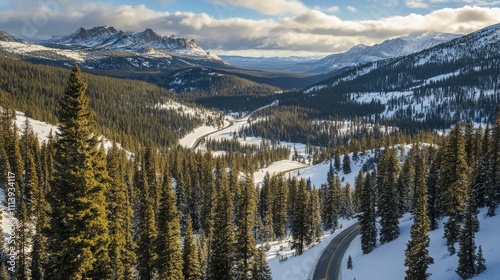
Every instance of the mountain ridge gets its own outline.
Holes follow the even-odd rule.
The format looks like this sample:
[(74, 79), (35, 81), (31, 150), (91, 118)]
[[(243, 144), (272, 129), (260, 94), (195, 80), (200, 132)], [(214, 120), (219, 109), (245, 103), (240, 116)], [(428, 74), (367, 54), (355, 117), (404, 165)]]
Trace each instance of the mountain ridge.
[(385, 40), (381, 43), (370, 46), (362, 45), (362, 44), (354, 46), (346, 52), (329, 55), (315, 62), (299, 63), (298, 66), (304, 67), (309, 72), (328, 72), (339, 69), (356, 66), (371, 62), (383, 60), (389, 58), (402, 56), (421, 51), (426, 49), (462, 36), (462, 35), (429, 31), (430, 32), (419, 33), (397, 38)]
[(7, 52), (27, 61), (67, 67), (77, 61), (85, 69), (116, 70), (135, 73), (139, 71), (156, 72), (171, 71), (179, 68), (197, 66), (209, 66), (226, 67), (227, 63), (216, 55), (205, 51), (193, 39), (171, 36), (161, 36), (149, 28), (141, 32), (125, 32), (110, 26), (100, 26), (89, 29), (80, 28), (70, 35), (43, 41), (28, 41), (18, 40), (4, 31), (0, 32), (0, 51)]

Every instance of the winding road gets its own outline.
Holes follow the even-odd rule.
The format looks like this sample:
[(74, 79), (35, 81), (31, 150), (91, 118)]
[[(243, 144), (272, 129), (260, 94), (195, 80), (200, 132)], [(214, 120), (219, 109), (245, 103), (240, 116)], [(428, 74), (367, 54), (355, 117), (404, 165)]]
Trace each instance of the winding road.
[(275, 101), (273, 103), (262, 107), (255, 110), (244, 117), (233, 121), (229, 121), (229, 125), (223, 128), (203, 135), (197, 138), (197, 139), (190, 149), (196, 150), (204, 138), (211, 135), (216, 133), (230, 128), (237, 123), (244, 122), (246, 123), (249, 117), (250, 117), (257, 112), (266, 108), (273, 106), (277, 106), (279, 102)]
[(338, 280), (340, 268), (342, 264), (343, 257), (347, 249), (354, 238), (359, 234), (360, 230), (360, 226), (357, 222), (355, 224), (347, 228), (335, 237), (325, 249), (319, 259), (314, 272), (312, 280)]

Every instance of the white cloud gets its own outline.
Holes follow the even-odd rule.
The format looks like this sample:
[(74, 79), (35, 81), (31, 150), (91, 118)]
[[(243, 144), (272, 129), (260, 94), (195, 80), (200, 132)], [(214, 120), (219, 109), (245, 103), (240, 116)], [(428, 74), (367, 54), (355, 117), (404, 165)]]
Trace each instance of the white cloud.
[(300, 14), (308, 11), (310, 9), (299, 0), (209, 0), (210, 2), (218, 4), (222, 4), (234, 6), (242, 7), (254, 10), (262, 14), (269, 15), (294, 14)]
[(406, 0), (406, 5), (410, 8), (428, 8), (429, 6), (429, 4), (424, 0)]
[(279, 18), (271, 17), (259, 20), (239, 18), (231, 18), (219, 19), (204, 13), (178, 12), (171, 13), (154, 11), (142, 5), (113, 7), (88, 4), (84, 7), (70, 3), (55, 9), (28, 6), (14, 10), (0, 10), (0, 28), (15, 35), (42, 38), (51, 35), (68, 35), (81, 26), (87, 28), (102, 25), (110, 25), (125, 31), (141, 31), (148, 27), (163, 35), (173, 34), (195, 39), (202, 47), (216, 53), (239, 53), (243, 55), (251, 53), (308, 54), (324, 54), (345, 51), (357, 44), (373, 45), (387, 39), (419, 32), (433, 31), (465, 34), (498, 22), (500, 15), (500, 8), (493, 8), (474, 6), (467, 6), (455, 9), (447, 8), (438, 10), (425, 14), (412, 14), (401, 16), (391, 16), (370, 20), (353, 21), (343, 20), (337, 16), (325, 13), (318, 10), (309, 10), (299, 15), (291, 15)]
[(352, 6), (347, 6), (347, 9), (352, 12), (354, 13), (357, 12), (357, 8), (356, 8)]
[(330, 13), (336, 13), (340, 12), (341, 8), (340, 10), (340, 7), (336, 6), (333, 6), (326, 9), (326, 11)]

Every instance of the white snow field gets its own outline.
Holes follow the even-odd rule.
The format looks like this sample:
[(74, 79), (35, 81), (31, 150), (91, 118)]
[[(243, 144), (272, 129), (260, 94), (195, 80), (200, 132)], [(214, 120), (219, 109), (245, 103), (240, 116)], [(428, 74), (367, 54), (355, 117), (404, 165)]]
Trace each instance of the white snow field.
[[(373, 279), (396, 280), (404, 279), (406, 268), (404, 264), (406, 244), (410, 238), (410, 229), (413, 222), (413, 218), (409, 213), (400, 220), (400, 226), (401, 234), (399, 238), (391, 242), (381, 245), (379, 243), (377, 248), (369, 254), (363, 255), (361, 249), (360, 237), (359, 236), (354, 240), (344, 256), (343, 265), (341, 269), (341, 280), (369, 280)], [(480, 223), (480, 230), (476, 235), (476, 247), (482, 246), (487, 268), (483, 273), (472, 278), (476, 280), (495, 280), (500, 279), (500, 238), (498, 238), (498, 234), (500, 226), (500, 217), (498, 211), (496, 216), (492, 217), (486, 217), (486, 209), (481, 209), (478, 215)], [(431, 264), (428, 271), (432, 274), (430, 279), (441, 280), (459, 280), (460, 278), (455, 271), (458, 265), (458, 259), (457, 254), (450, 256), (447, 250), (443, 236), (444, 228), (443, 223), (447, 220), (443, 219), (438, 229), (429, 233), (431, 240), (429, 249), (430, 256), (434, 258), (434, 264)], [(353, 270), (347, 269), (347, 259), (350, 254), (353, 260)], [(457, 243), (455, 246), (458, 252), (459, 247)]]

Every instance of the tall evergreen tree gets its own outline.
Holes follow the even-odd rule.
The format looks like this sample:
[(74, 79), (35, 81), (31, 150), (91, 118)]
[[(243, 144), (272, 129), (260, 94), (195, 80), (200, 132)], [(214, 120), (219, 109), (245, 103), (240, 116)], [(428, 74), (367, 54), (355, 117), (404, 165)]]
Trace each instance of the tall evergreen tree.
[(183, 279), (183, 258), (181, 246), (180, 217), (180, 213), (176, 207), (176, 200), (171, 183), (171, 180), (168, 168), (165, 169), (161, 191), (160, 208), (158, 214), (158, 234), (156, 246), (157, 250), (157, 267), (160, 279), (171, 280)]
[(226, 166), (223, 160), (219, 159), (218, 158), (216, 166), (216, 183), (219, 198), (215, 209), (214, 218), (214, 222), (213, 239), (211, 244), (209, 264), (210, 276), (228, 280), (235, 279), (234, 256), (234, 233), (232, 196), (230, 195), (226, 170)]
[(342, 167), (344, 174), (350, 174), (352, 169), (351, 168), (351, 162), (350, 155), (347, 153), (345, 153), (343, 157), (343, 162)]
[(340, 171), (341, 167), (340, 157), (340, 153), (336, 152), (334, 156), (334, 166), (336, 171)]
[(486, 270), (486, 261), (484, 258), (483, 253), (482, 246), (479, 246), (478, 253), (476, 261), (476, 273), (479, 274)]
[[(482, 207), (486, 206), (487, 192), (493, 191), (493, 188), (489, 188), (493, 181), (490, 175), (491, 165), (491, 161), (490, 146), (491, 148), (490, 131), (489, 126), (487, 126), (484, 132), (480, 154), (480, 158), (477, 167), (475, 182), (473, 186), (474, 188), (474, 194), (476, 198), (476, 203), (478, 207)], [(488, 198), (490, 195), (488, 193)]]
[(308, 193), (305, 180), (299, 180), (297, 187), (295, 201), (295, 206), (293, 212), (293, 219), (291, 227), (291, 232), (293, 239), (293, 243), (292, 248), (297, 250), (296, 251), (299, 256), (303, 253), (306, 242), (307, 237), (309, 232), (309, 222), (307, 210), (309, 203)]
[(380, 241), (382, 244), (396, 239), (399, 235), (399, 224), (398, 205), (394, 201), (394, 197), (396, 196), (399, 168), (399, 163), (395, 149), (393, 148), (386, 147), (385, 151), (378, 165), (378, 169), (377, 184), (379, 195), (378, 213), (380, 217), (380, 223), (381, 227), (380, 232)]
[(461, 125), (457, 124), (452, 130), (445, 144), (443, 157), (445, 160), (441, 163), (440, 184), (443, 189), (443, 206), (445, 213), (449, 218), (445, 225), (445, 231), (444, 235), (450, 254), (455, 254), (455, 249), (454, 245), (458, 240), (460, 225), (463, 221), (463, 215), (465, 212), (465, 203), (468, 199), (469, 179), (469, 168), (466, 162), (465, 144)]
[(251, 279), (252, 277), (251, 271), (252, 271), (254, 259), (257, 254), (255, 240), (253, 234), (255, 225), (256, 209), (256, 203), (254, 181), (253, 174), (247, 172), (245, 180), (241, 187), (240, 195), (238, 199), (238, 211), (236, 219), (236, 227), (237, 227), (235, 239), (235, 259), (238, 276), (238, 279)]
[(136, 252), (137, 258), (137, 265), (138, 275), (140, 280), (151, 280), (157, 278), (156, 263), (157, 265), (156, 242), (158, 233), (157, 231), (154, 206), (154, 201), (149, 191), (149, 187), (147, 177), (145, 170), (145, 164), (143, 161), (140, 169), (136, 165), (135, 176), (135, 183), (139, 198), (137, 216), (137, 227), (136, 240), (137, 248)]
[(477, 216), (476, 198), (470, 193), (465, 206), (464, 215), (464, 222), (460, 229), (459, 241), (459, 249), (458, 253), (459, 263), (456, 272), (463, 279), (468, 279), (477, 274), (477, 260), (475, 240), (475, 235), (479, 230), (479, 222)]
[(272, 240), (274, 236), (273, 227), (273, 191), (276, 187), (275, 186), (277, 183), (277, 178), (275, 177), (271, 178), (268, 172), (267, 174), (266, 172), (260, 192), (259, 198), (258, 207), (259, 216), (262, 222), (262, 232), (261, 236), (265, 239), (262, 241), (267, 241)]
[(306, 242), (308, 245), (314, 242), (317, 238), (321, 237), (322, 234), (321, 227), (320, 204), (319, 193), (316, 188), (312, 188), (309, 192), (308, 202), (307, 208), (308, 226), (308, 233), (306, 238)]
[[(371, 252), (375, 248), (376, 244), (377, 236), (376, 224), (375, 201), (375, 196), (374, 191), (372, 187), (372, 182), (371, 175), (368, 173), (366, 177), (362, 186), (362, 190), (360, 196), (360, 209), (362, 213), (360, 216), (359, 222), (361, 227), (361, 245), (363, 254), (367, 254)], [(363, 175), (361, 170), (356, 180), (357, 182), (362, 181)]]
[(442, 211), (441, 202), (442, 192), (439, 183), (439, 172), (441, 164), (442, 158), (442, 153), (443, 149), (434, 152), (434, 148), (431, 147), (429, 150), (430, 158), (431, 163), (426, 183), (427, 187), (428, 201), (428, 205), (427, 209), (430, 222), (430, 230), (434, 230), (438, 228), (439, 224), (439, 220), (442, 216)]
[(200, 280), (202, 277), (202, 273), (200, 264), (199, 259), (199, 249), (197, 245), (193, 231), (191, 217), (188, 217), (187, 222), (186, 233), (184, 238), (183, 247), (183, 274), (185, 280)]
[(55, 172), (49, 197), (51, 206), (50, 217), (50, 229), (48, 233), (48, 247), (49, 257), (46, 274), (46, 279), (71, 279), (94, 278), (105, 279), (109, 277), (110, 271), (100, 271), (101, 265), (108, 262), (107, 252), (109, 240), (105, 197), (106, 185), (97, 178), (99, 171), (96, 163), (99, 159), (97, 153), (97, 144), (94, 127), (94, 119), (88, 108), (88, 99), (85, 95), (87, 85), (81, 78), (81, 73), (79, 68), (76, 64), (70, 74), (69, 81), (60, 104), (59, 119), (59, 129), (55, 160)]
[(401, 169), (401, 172), (398, 179), (398, 190), (395, 194), (398, 199), (399, 209), (398, 209), (400, 217), (405, 213), (409, 212), (413, 212), (415, 204), (416, 194), (416, 187), (414, 183), (415, 173), (415, 158), (416, 148), (417, 147), (413, 146), (406, 158)]
[(430, 239), (428, 233), (430, 229), (430, 222), (427, 213), (427, 197), (425, 181), (425, 171), (426, 169), (423, 155), (418, 155), (416, 159), (415, 178), (416, 193), (417, 199), (416, 208), (414, 214), (414, 222), (410, 231), (410, 240), (407, 244), (407, 248), (405, 252), (405, 266), (407, 267), (405, 279), (408, 280), (421, 280), (428, 279), (430, 275), (428, 272), (429, 265), (433, 263), (433, 258), (429, 256), (428, 248), (430, 243)]
[(281, 175), (277, 180), (276, 188), (274, 192), (273, 211), (273, 232), (276, 236), (276, 237), (280, 239), (285, 237), (287, 233), (286, 231), (287, 221), (287, 210), (288, 192), (288, 188), (287, 181)]
[(29, 226), (28, 211), (24, 200), (21, 200), (21, 204), (20, 208), (16, 211), (17, 221), (15, 232), (16, 240), (15, 244), (17, 248), (17, 266), (16, 279), (24, 280), (30, 279), (29, 264), (29, 256), (28, 252), (30, 245), (30, 235)]
[(107, 160), (107, 167), (111, 182), (111, 186), (107, 193), (109, 234), (110, 235), (109, 256), (110, 254), (112, 272), (111, 279), (132, 279), (132, 269), (135, 262), (135, 253), (134, 251), (135, 245), (132, 240), (132, 236), (133, 230), (131, 226), (133, 213), (130, 203), (129, 192), (128, 187), (125, 181), (125, 175), (124, 165), (125, 157), (124, 152), (119, 149), (116, 143), (114, 143), (108, 153)]
[(255, 280), (272, 280), (271, 270), (270, 269), (267, 263), (264, 248), (264, 246), (261, 246), (258, 250), (257, 257), (256, 255), (256, 260), (253, 265), (252, 274), (252, 279)]
[(489, 181), (486, 190), (486, 205), (488, 208), (487, 216), (494, 216), (500, 199), (500, 138), (500, 112), (497, 116), (492, 130), (491, 141), (489, 156), (490, 163), (489, 164)]

